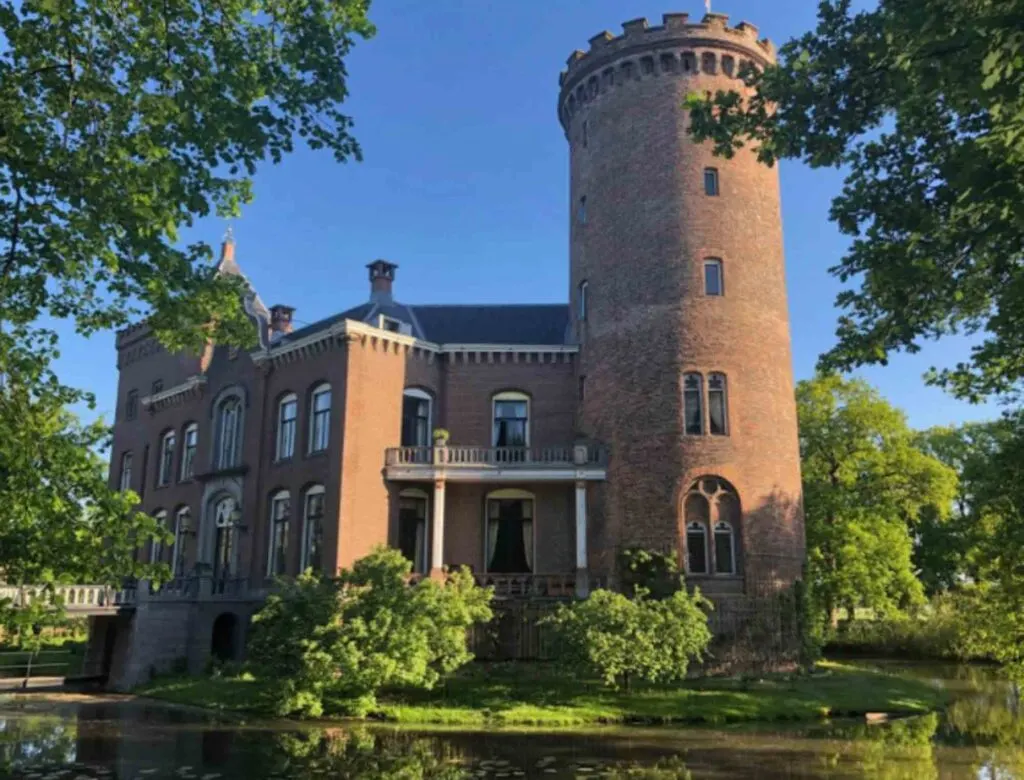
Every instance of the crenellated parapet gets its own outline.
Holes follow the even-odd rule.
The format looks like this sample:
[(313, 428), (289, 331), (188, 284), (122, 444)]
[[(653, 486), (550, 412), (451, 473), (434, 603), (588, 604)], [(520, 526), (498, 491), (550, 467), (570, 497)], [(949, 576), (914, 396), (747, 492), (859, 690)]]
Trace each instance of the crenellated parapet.
[(691, 77), (703, 74), (738, 79), (745, 66), (763, 67), (775, 62), (775, 46), (767, 39), (759, 39), (757, 27), (744, 21), (731, 28), (726, 14), (707, 13), (699, 23), (691, 23), (686, 13), (663, 14), (662, 25), (653, 26), (644, 18), (624, 22), (622, 35), (615, 36), (607, 30), (591, 38), (588, 51), (574, 51), (567, 60), (567, 69), (560, 74), (559, 114), (563, 127), (567, 127), (576, 112), (612, 89), (645, 79), (672, 75)]

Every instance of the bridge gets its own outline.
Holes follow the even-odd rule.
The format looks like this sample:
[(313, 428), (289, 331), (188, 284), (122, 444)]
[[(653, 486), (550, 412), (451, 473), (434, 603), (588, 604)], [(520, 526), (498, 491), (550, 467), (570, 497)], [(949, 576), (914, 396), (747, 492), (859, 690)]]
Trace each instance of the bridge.
[(113, 615), (122, 610), (135, 608), (137, 588), (117, 589), (101, 585), (59, 585), (51, 587), (39, 586), (20, 586), (0, 585), (0, 604), (7, 603), (16, 608), (24, 608), (41, 602), (50, 606), (62, 606), (67, 614), (74, 616)]

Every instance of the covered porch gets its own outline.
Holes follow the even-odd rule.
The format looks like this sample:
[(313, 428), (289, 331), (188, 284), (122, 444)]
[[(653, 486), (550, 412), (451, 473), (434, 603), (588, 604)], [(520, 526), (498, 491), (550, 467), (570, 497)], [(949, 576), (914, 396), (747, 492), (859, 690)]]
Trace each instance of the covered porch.
[(436, 447), (414, 452), (389, 451), (387, 472), (391, 505), (390, 542), (412, 560), (415, 572), (440, 577), (446, 567), (467, 566), (481, 584), (495, 588), (495, 596), (510, 598), (563, 598), (586, 595), (591, 587), (588, 563), (588, 490), (592, 482), (604, 480), (605, 468), (586, 448), (567, 448), (561, 458), (524, 449), (513, 452), (500, 451), (509, 448), (458, 448), (466, 452), (449, 452), (457, 448)]

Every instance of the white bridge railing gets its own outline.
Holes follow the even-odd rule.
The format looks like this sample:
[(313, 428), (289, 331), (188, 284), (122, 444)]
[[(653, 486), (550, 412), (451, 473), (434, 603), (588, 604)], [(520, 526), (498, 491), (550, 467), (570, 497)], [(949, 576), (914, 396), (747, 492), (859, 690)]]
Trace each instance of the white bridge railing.
[(110, 611), (134, 605), (136, 597), (135, 588), (117, 589), (102, 585), (59, 585), (51, 587), (37, 586), (18, 586), (0, 585), (0, 602), (9, 602), (14, 608), (22, 608), (41, 603), (55, 606), (59, 604), (70, 612)]

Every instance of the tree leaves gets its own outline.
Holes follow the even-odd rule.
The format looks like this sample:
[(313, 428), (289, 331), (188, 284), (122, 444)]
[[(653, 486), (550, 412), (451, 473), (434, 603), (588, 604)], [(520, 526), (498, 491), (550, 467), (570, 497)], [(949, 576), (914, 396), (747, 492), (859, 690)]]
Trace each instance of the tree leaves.
[(783, 158), (801, 159), (813, 167), (843, 166), (848, 172), (842, 193), (833, 201), (831, 216), (841, 231), (855, 240), (832, 274), (855, 286), (839, 295), (837, 305), (844, 310), (837, 330), (838, 344), (822, 358), (823, 368), (845, 370), (862, 364), (885, 363), (892, 351), (919, 349), (923, 341), (958, 332), (985, 334), (967, 363), (935, 370), (927, 378), (964, 398), (977, 401), (986, 395), (1019, 391), (1024, 371), (1024, 115), (1024, 0), (882, 0), (873, 11), (853, 13), (849, 0), (820, 2), (817, 29), (782, 46), (779, 65), (746, 75), (749, 97), (720, 92), (710, 98), (690, 97), (691, 132), (695, 140), (713, 142), (716, 153), (729, 157), (749, 143), (767, 165)]

